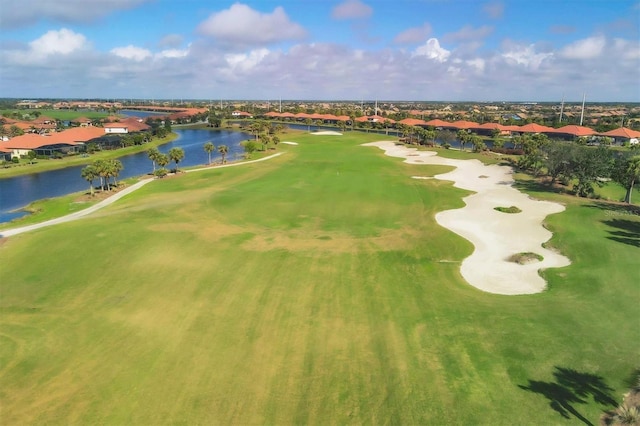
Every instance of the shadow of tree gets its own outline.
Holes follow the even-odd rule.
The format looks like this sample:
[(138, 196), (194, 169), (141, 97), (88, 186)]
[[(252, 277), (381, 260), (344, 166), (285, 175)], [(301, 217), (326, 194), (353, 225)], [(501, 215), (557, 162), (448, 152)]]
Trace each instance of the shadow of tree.
[(609, 231), (610, 236), (607, 237), (608, 239), (630, 245), (637, 247), (640, 247), (640, 222), (626, 219), (617, 219), (604, 220), (603, 223), (619, 230), (613, 231)]
[(602, 377), (588, 373), (582, 373), (575, 370), (556, 366), (553, 375), (556, 381), (548, 382), (530, 380), (527, 386), (519, 385), (520, 388), (531, 392), (540, 394), (549, 400), (550, 407), (555, 411), (565, 418), (570, 419), (572, 415), (587, 425), (593, 425), (593, 423), (583, 416), (575, 407), (576, 404), (586, 404), (589, 398), (593, 398), (595, 402), (606, 407), (614, 407), (617, 405), (611, 394), (613, 390), (607, 385)]

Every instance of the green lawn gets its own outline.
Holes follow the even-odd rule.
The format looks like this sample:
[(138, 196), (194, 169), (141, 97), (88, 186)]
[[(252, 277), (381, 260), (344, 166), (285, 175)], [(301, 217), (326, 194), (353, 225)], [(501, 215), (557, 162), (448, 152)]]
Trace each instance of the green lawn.
[[(583, 424), (583, 419), (596, 424), (602, 410), (619, 401), (639, 360), (637, 261), (640, 250), (640, 215), (600, 203), (552, 193), (567, 205), (566, 212), (548, 217), (548, 226), (556, 233), (552, 244), (573, 260), (570, 267), (545, 272), (550, 290), (532, 296), (499, 296), (480, 292), (461, 280), (459, 262), (472, 252), (470, 243), (434, 223), (435, 212), (461, 206), (465, 192), (439, 180), (414, 180), (410, 176), (443, 173), (444, 167), (407, 165), (375, 148), (358, 145), (385, 136), (350, 132), (342, 137), (299, 135), (286, 137), (300, 143), (278, 158), (241, 167), (214, 169), (153, 182), (93, 216), (0, 241), (0, 413), (4, 424), (469, 424)], [(537, 197), (547, 196), (531, 187)]]
[(34, 119), (35, 117), (34, 113), (39, 113), (40, 115), (58, 120), (71, 120), (82, 117), (92, 119), (105, 118), (110, 115), (108, 112), (81, 110), (77, 111), (73, 110), (45, 109), (5, 109), (0, 111), (0, 116), (16, 113), (23, 115), (27, 118)]

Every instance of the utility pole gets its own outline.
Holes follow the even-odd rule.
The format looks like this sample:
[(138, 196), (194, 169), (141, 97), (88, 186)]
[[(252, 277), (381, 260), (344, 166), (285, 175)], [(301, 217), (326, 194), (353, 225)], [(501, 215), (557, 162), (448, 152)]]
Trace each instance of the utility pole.
[(562, 97), (560, 113), (559, 117), (559, 121), (561, 124), (563, 116), (564, 100), (564, 92), (562, 96)]
[(583, 125), (584, 111), (586, 95), (587, 94), (583, 92), (583, 97), (582, 108), (580, 120), (580, 126), (582, 126)]

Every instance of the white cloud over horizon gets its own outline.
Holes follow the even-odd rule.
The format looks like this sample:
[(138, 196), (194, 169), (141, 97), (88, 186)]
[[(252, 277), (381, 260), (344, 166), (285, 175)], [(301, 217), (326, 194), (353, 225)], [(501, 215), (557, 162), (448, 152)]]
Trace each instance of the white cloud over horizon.
[(228, 9), (212, 14), (198, 26), (197, 31), (200, 35), (211, 36), (224, 43), (246, 46), (258, 46), (267, 45), (284, 41), (300, 40), (306, 38), (306, 32), (303, 27), (296, 23), (291, 21), (282, 7), (278, 6), (270, 13), (261, 13), (242, 3), (235, 3)]

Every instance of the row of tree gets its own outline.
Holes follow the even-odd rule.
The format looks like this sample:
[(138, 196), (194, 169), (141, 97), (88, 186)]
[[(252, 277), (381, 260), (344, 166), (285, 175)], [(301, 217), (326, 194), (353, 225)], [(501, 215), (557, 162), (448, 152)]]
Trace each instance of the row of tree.
[(566, 185), (572, 184), (572, 189), (577, 196), (584, 197), (592, 196), (594, 192), (594, 186), (600, 186), (610, 180), (617, 182), (625, 188), (626, 192), (624, 201), (630, 204), (634, 185), (640, 178), (640, 155), (633, 152), (613, 150), (603, 145), (596, 147), (591, 147), (550, 140), (544, 135), (523, 135), (518, 142), (521, 146), (524, 153), (516, 163), (517, 167), (537, 175), (546, 174), (550, 179), (549, 183), (553, 184), (558, 181)]
[[(153, 169), (153, 174), (159, 177), (165, 176), (168, 172), (165, 167), (172, 161), (175, 163), (174, 173), (178, 173), (178, 163), (184, 159), (185, 154), (183, 149), (175, 147), (170, 149), (167, 154), (161, 153), (155, 146), (146, 151), (149, 159), (152, 161)], [(160, 169), (156, 169), (156, 165), (160, 167)]]
[[(203, 147), (205, 151), (208, 155), (208, 163), (210, 166), (211, 162), (211, 153), (215, 151), (216, 149), (215, 145), (210, 141), (209, 141), (205, 143)], [(228, 153), (229, 148), (225, 145), (221, 145), (217, 147), (217, 150), (220, 154), (222, 158), (222, 163), (225, 164), (226, 162), (226, 156)]]
[(91, 164), (84, 167), (81, 171), (82, 178), (88, 181), (90, 185), (90, 192), (93, 197), (94, 193), (94, 188), (93, 183), (96, 179), (100, 179), (100, 187), (102, 191), (108, 190), (110, 191), (112, 187), (110, 180), (111, 178), (113, 181), (113, 187), (117, 188), (118, 184), (117, 179), (120, 173), (123, 169), (122, 163), (116, 159), (110, 159), (108, 160), (96, 160)]

